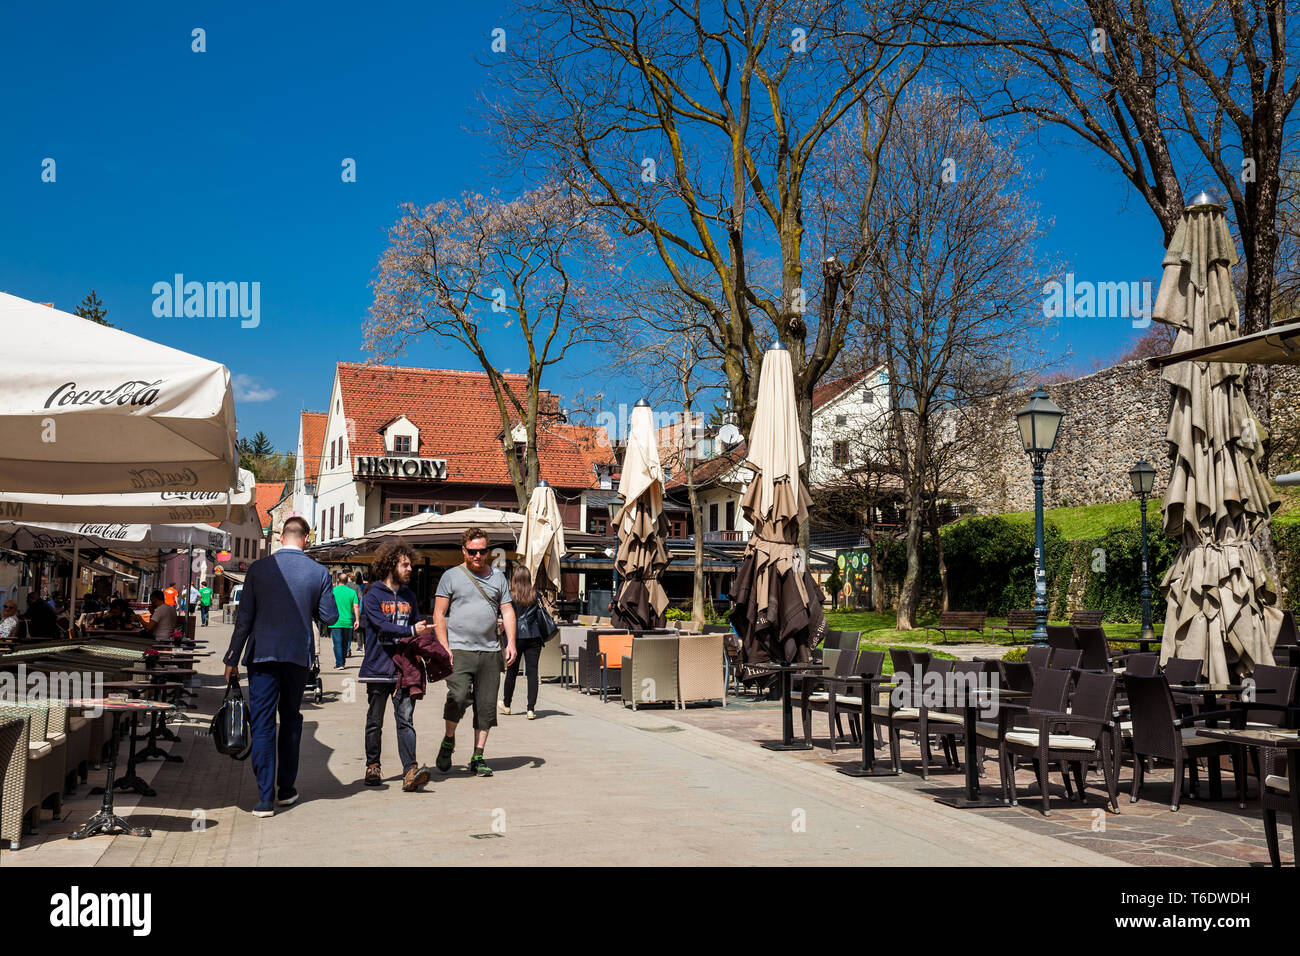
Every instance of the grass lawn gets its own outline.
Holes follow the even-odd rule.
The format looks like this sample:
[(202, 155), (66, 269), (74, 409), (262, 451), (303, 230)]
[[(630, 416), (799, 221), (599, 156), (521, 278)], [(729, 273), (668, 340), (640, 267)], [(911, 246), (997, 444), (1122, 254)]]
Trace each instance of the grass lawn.
[[(935, 615), (921, 615), (917, 628), (911, 631), (901, 631), (894, 628), (896, 617), (892, 612), (850, 611), (839, 611), (826, 613), (828, 627), (837, 630), (860, 631), (863, 636), (862, 649), (879, 650), (894, 646), (913, 644), (964, 644), (976, 643), (1021, 646), (1028, 643), (1028, 635), (1021, 632), (1014, 641), (1005, 631), (994, 632), (986, 629), (983, 637), (972, 634), (951, 633), (946, 643), (935, 631), (928, 634), (923, 628), (925, 624), (935, 622)], [(1108, 640), (1122, 642), (1129, 641), (1136, 642), (1141, 630), (1140, 622), (1126, 623), (1106, 622), (1104, 626)], [(987, 624), (1004, 625), (1007, 619), (988, 617)], [(1163, 623), (1156, 623), (1154, 627), (1157, 638), (1162, 635)], [(1054, 624), (1065, 624), (1069, 621), (1050, 621)]]

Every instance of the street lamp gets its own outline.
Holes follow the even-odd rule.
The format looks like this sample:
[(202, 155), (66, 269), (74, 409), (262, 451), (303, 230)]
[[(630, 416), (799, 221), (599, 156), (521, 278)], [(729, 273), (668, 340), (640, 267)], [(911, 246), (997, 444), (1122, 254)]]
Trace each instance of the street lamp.
[(1142, 622), (1141, 639), (1146, 640), (1154, 640), (1151, 610), (1151, 594), (1148, 560), (1147, 515), (1147, 497), (1152, 493), (1156, 474), (1155, 470), (1145, 459), (1141, 459), (1129, 472), (1134, 494), (1139, 497), (1141, 516), (1141, 589)]
[[(626, 503), (622, 496), (616, 493), (607, 503), (610, 520), (609, 529), (617, 536), (616, 519)], [(616, 560), (613, 560), (613, 595), (617, 596), (618, 586), (618, 573)], [(612, 559), (616, 557), (617, 545), (613, 548), (609, 548), (605, 550), (606, 555)]]
[(1035, 593), (1034, 610), (1036, 623), (1033, 638), (1035, 644), (1046, 644), (1046, 629), (1047, 616), (1043, 494), (1044, 477), (1043, 472), (1046, 457), (1054, 448), (1060, 423), (1065, 414), (1040, 388), (1016, 415), (1024, 449), (1031, 457), (1035, 492)]

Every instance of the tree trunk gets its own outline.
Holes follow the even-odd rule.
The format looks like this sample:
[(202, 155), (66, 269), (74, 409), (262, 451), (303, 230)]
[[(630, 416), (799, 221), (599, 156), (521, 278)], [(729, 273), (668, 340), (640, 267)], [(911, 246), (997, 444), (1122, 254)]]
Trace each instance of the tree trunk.
[[(694, 479), (694, 464), (693, 455), (687, 455), (686, 463), (687, 488), (694, 532), (694, 565), (692, 591), (692, 620), (706, 621), (705, 610), (706, 597), (705, 574), (703, 566), (704, 548), (703, 523), (703, 510)], [(709, 600), (710, 611), (713, 603)]]
[(896, 617), (896, 629), (901, 630), (913, 630), (916, 625), (916, 614), (920, 599), (921, 571), (920, 555), (923, 525), (920, 487), (914, 484), (909, 493), (909, 508), (906, 537), (907, 571), (899, 592)]
[(949, 595), (948, 576), (938, 518), (937, 509), (932, 509), (933, 515), (932, 525), (937, 557), (938, 574), (941, 586), (941, 611), (945, 612), (949, 610)]

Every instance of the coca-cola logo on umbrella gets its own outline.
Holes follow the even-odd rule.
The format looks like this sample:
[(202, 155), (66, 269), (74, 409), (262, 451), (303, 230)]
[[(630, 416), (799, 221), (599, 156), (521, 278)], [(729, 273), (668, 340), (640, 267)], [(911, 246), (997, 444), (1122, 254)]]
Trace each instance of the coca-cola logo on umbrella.
[(198, 475), (192, 470), (187, 468), (177, 472), (164, 472), (155, 468), (144, 468), (142, 469), (128, 469), (128, 473), (131, 477), (131, 487), (138, 489), (143, 489), (192, 486), (198, 483)]
[(43, 407), (50, 408), (53, 404), (59, 407), (100, 405), (104, 406), (117, 405), (149, 406), (157, 402), (159, 395), (159, 387), (163, 379), (153, 381), (133, 380), (123, 382), (112, 388), (80, 389), (75, 381), (61, 384), (48, 398)]

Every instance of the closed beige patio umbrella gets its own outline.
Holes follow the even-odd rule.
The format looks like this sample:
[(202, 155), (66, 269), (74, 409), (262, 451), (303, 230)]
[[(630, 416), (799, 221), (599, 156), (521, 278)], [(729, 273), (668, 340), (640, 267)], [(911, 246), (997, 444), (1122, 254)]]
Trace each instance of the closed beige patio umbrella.
[[(1167, 600), (1161, 663), (1173, 657), (1202, 660), (1205, 674), (1214, 683), (1250, 675), (1256, 663), (1271, 663), (1273, 642), (1281, 623), (1276, 594), (1252, 538), (1279, 505), (1258, 466), (1262, 450), (1257, 421), (1244, 396), (1242, 364), (1186, 360), (1169, 364), (1161, 376), (1174, 387), (1167, 437), (1172, 468), (1163, 506), (1165, 533), (1181, 539), (1181, 548), (1161, 585)], [(1238, 310), (1230, 273), (1237, 256), (1222, 207), (1203, 192), (1190, 202), (1163, 259), (1164, 273), (1152, 317), (1178, 329), (1172, 354), (1224, 344), (1238, 337)]]
[(534, 581), (544, 590), (559, 591), (561, 579), (560, 563), (565, 551), (564, 530), (558, 503), (553, 489), (544, 480), (538, 482), (529, 500), (519, 552)]
[(636, 630), (656, 629), (664, 626), (668, 599), (657, 577), (670, 561), (665, 544), (668, 533), (667, 519), (663, 512), (663, 471), (659, 457), (651, 407), (643, 398), (634, 408), (630, 418), (628, 439), (618, 491), (625, 503), (614, 519), (619, 542), (614, 564), (621, 579), (610, 611), (613, 626)]
[(809, 495), (799, 475), (805, 459), (798, 418), (792, 368), (788, 351), (777, 342), (763, 356), (756, 411), (749, 438), (746, 465), (756, 473), (741, 500), (742, 512), (753, 527), (734, 585), (731, 622), (744, 643), (747, 664), (770, 663), (786, 664), (810, 660), (810, 647), (824, 634), (823, 596), (798, 545), (801, 524), (808, 520)]

